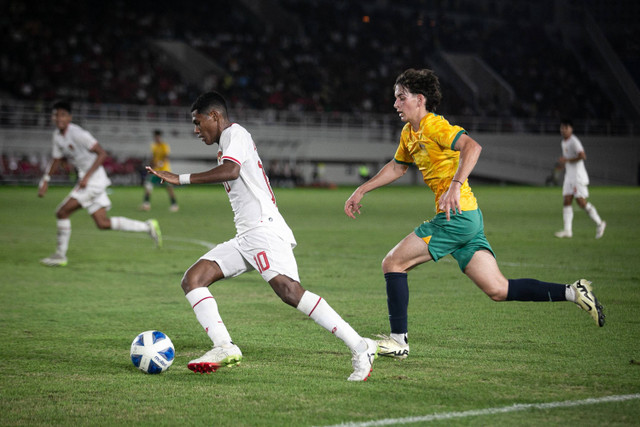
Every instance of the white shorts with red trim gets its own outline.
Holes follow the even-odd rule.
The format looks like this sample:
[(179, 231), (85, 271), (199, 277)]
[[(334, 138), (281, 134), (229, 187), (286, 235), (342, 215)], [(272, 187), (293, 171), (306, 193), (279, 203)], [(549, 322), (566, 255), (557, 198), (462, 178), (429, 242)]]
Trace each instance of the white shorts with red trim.
[(216, 246), (200, 258), (216, 262), (220, 267), (225, 278), (236, 277), (248, 271), (257, 270), (266, 282), (279, 275), (284, 275), (293, 280), (300, 282), (297, 266), (292, 245), (281, 238), (267, 227), (259, 227)]
[(66, 203), (71, 198), (77, 200), (82, 207), (87, 210), (90, 215), (92, 215), (103, 207), (110, 211), (111, 206), (111, 202), (107, 194), (107, 187), (89, 185), (84, 188), (80, 188), (76, 185), (66, 198), (58, 205), (58, 209)]
[(563, 196), (572, 196), (575, 198), (585, 198), (585, 199), (589, 197), (588, 185), (569, 180), (565, 180), (563, 184)]

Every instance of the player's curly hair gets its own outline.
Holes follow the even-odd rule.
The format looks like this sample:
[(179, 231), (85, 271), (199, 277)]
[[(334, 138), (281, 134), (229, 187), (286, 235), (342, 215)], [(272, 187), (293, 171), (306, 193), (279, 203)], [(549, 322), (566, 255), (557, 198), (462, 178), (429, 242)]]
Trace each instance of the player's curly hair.
[(442, 98), (440, 88), (440, 84), (438, 78), (432, 70), (426, 69), (417, 70), (412, 68), (406, 70), (397, 77), (394, 87), (398, 85), (405, 87), (410, 93), (417, 94), (422, 94), (426, 99), (425, 106), (428, 111), (434, 111), (440, 103)]

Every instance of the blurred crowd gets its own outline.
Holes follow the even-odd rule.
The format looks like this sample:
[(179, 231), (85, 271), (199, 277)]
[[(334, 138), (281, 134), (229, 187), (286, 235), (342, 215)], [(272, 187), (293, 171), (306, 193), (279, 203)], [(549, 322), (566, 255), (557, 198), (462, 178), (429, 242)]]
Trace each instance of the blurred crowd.
[[(4, 43), (0, 56), (1, 91), (17, 99), (50, 101), (62, 97), (84, 102), (159, 105), (189, 105), (201, 90), (218, 89), (237, 105), (260, 109), (348, 112), (391, 112), (393, 101), (392, 87), (395, 76), (408, 67), (429, 67), (438, 50), (479, 54), (516, 92), (516, 100), (505, 106), (489, 96), (472, 103), (458, 93), (449, 76), (440, 76), (445, 96), (439, 111), (449, 114), (534, 118), (610, 118), (620, 114), (571, 52), (563, 46), (561, 33), (543, 30), (553, 19), (553, 1), (519, 2), (456, 0), (421, 0), (356, 2), (343, 0), (282, 0), (270, 2), (276, 6), (262, 15), (238, 1), (188, 2), (178, 5), (168, 0), (126, 2), (119, 0), (109, 2), (64, 0), (32, 3), (9, 0), (0, 5), (0, 35)], [(222, 69), (198, 82), (187, 82), (177, 65), (151, 42), (155, 40), (181, 40), (209, 56)], [(618, 41), (612, 44), (624, 52), (635, 47)]]

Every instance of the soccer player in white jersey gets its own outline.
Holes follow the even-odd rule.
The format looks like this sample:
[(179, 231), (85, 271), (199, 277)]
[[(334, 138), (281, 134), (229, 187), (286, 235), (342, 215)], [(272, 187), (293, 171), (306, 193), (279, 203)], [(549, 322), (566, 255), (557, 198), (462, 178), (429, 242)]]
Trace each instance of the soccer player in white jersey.
[(232, 207), (237, 234), (233, 239), (218, 245), (204, 255), (185, 272), (181, 285), (199, 321), (213, 343), (213, 348), (201, 357), (188, 363), (189, 370), (202, 373), (214, 372), (222, 366), (238, 365), (243, 357), (241, 350), (233, 342), (220, 316), (216, 302), (208, 287), (219, 280), (234, 277), (246, 272), (256, 270), (284, 302), (296, 308), (343, 341), (352, 352), (353, 373), (347, 379), (351, 381), (366, 381), (370, 374), (373, 361), (377, 354), (377, 344), (371, 339), (363, 338), (329, 306), (323, 298), (306, 290), (301, 286), (293, 250), (296, 244), (293, 234), (278, 210), (274, 194), (250, 133), (240, 125), (229, 121), (226, 102), (218, 92), (207, 92), (198, 97), (191, 108), (195, 134), (207, 145), (218, 144), (218, 166), (205, 172), (178, 175), (167, 171), (157, 171), (147, 166), (149, 172), (174, 185), (220, 183), (224, 185)]
[(565, 174), (563, 186), (563, 220), (564, 226), (563, 230), (556, 232), (555, 236), (559, 238), (572, 238), (572, 223), (574, 214), (572, 204), (574, 198), (579, 206), (583, 209), (596, 224), (596, 231), (595, 238), (598, 239), (603, 236), (606, 226), (606, 222), (601, 219), (595, 207), (587, 199), (589, 195), (588, 189), (589, 179), (584, 162), (586, 155), (583, 147), (580, 141), (573, 133), (573, 126), (571, 120), (565, 119), (561, 121), (560, 132), (563, 138), (561, 144), (562, 152), (562, 156), (559, 160), (560, 164), (564, 164)]
[(148, 233), (154, 240), (157, 246), (161, 246), (161, 232), (157, 221), (152, 219), (145, 222), (122, 217), (108, 218), (107, 211), (112, 205), (106, 191), (111, 183), (102, 165), (107, 156), (105, 151), (91, 134), (76, 124), (72, 123), (71, 104), (65, 101), (60, 101), (53, 104), (52, 120), (57, 129), (53, 133), (52, 161), (39, 183), (38, 196), (43, 197), (47, 193), (50, 177), (58, 168), (63, 157), (71, 162), (78, 172), (78, 181), (71, 192), (58, 206), (56, 211), (57, 223), (57, 245), (55, 253), (40, 261), (46, 266), (67, 266), (67, 253), (71, 232), (70, 216), (76, 211), (82, 208), (86, 209), (100, 230), (116, 230)]

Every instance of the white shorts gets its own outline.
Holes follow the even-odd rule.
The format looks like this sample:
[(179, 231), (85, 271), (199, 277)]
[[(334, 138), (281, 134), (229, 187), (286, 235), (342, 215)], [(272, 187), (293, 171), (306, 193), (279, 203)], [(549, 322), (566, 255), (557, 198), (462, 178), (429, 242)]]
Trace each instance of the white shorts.
[(64, 205), (70, 198), (77, 200), (83, 208), (87, 210), (89, 214), (93, 214), (101, 208), (106, 208), (108, 211), (111, 207), (111, 202), (106, 191), (107, 188), (102, 186), (88, 186), (82, 189), (77, 186), (75, 186), (71, 192), (61, 203), (59, 207)]
[(589, 197), (588, 185), (587, 185), (565, 180), (563, 184), (563, 196), (572, 196), (575, 198), (585, 198), (585, 199)]
[(293, 252), (293, 246), (266, 227), (259, 227), (216, 246), (200, 258), (216, 262), (220, 267), (225, 278), (236, 277), (248, 271), (257, 270), (266, 282), (279, 275), (284, 275), (295, 281), (300, 282), (296, 261)]

